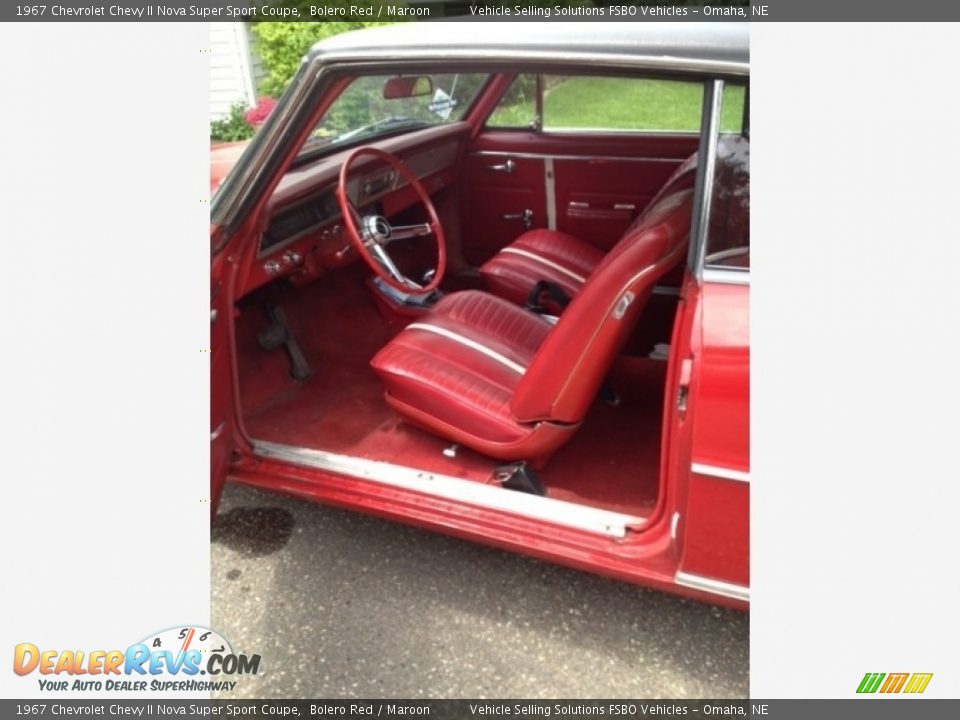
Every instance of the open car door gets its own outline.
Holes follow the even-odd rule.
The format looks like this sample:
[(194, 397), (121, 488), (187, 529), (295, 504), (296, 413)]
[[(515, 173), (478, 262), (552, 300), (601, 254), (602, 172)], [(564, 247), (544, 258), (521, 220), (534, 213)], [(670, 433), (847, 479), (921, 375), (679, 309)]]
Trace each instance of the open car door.
[(231, 458), (233, 443), (233, 377), (229, 338), (229, 306), (223, 282), (226, 260), (226, 253), (221, 252), (212, 260), (211, 287), (210, 375), (211, 389), (211, 440), (210, 455), (211, 475), (210, 488), (211, 518), (215, 517), (220, 496), (224, 486)]
[(737, 91), (715, 80), (706, 104), (714, 106), (701, 156), (709, 158), (703, 191), (702, 228), (693, 238), (699, 243), (683, 288), (683, 300), (673, 343), (677, 358), (666, 432), (684, 446), (674, 475), (686, 489), (685, 501), (679, 509), (678, 525), (683, 543), (676, 583), (740, 601), (749, 601), (750, 437), (750, 344), (749, 321), (750, 283), (749, 225), (750, 197), (748, 100), (745, 104), (741, 127), (721, 127), (722, 105)]

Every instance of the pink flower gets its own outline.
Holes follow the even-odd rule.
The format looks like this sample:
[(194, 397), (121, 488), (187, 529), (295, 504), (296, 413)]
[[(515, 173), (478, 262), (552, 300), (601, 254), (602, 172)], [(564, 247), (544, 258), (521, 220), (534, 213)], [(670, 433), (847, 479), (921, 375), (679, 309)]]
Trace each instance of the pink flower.
[(273, 98), (267, 97), (260, 98), (256, 107), (252, 108), (245, 113), (245, 119), (248, 124), (255, 127), (263, 124), (277, 104)]

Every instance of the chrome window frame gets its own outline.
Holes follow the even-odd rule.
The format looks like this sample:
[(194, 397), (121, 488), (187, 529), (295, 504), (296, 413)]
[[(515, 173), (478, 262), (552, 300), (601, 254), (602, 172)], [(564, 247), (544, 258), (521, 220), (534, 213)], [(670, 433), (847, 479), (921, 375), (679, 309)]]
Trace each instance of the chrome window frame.
[(695, 201), (691, 226), (688, 266), (697, 281), (702, 282), (702, 275), (712, 194), (709, 190), (713, 187), (715, 164), (715, 158), (721, 99), (723, 90), (723, 81), (718, 79), (704, 81), (703, 106), (701, 116), (701, 132), (698, 153), (697, 171), (694, 195)]

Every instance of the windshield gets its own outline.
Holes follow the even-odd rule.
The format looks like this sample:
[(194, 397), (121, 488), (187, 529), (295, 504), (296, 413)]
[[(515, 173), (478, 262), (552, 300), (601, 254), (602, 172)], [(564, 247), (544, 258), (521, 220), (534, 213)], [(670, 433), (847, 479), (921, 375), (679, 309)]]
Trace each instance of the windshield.
[(474, 73), (448, 73), (428, 75), (432, 88), (423, 81), (416, 87), (429, 91), (415, 96), (386, 99), (384, 89), (387, 82), (398, 76), (390, 75), (367, 76), (355, 79), (329, 108), (304, 144), (300, 154), (305, 155), (326, 147), (358, 141), (365, 142), (384, 135), (460, 121), (490, 75)]

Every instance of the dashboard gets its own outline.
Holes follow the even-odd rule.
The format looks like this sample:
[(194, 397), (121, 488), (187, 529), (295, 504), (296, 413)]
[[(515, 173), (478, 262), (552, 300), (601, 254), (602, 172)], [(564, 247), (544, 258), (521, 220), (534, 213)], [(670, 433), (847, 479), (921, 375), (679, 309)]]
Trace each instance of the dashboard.
[[(354, 262), (359, 259), (342, 226), (336, 190), (340, 168), (349, 153), (345, 151), (290, 170), (283, 178), (270, 199), (258, 239), (255, 258), (242, 285), (245, 293), (276, 279), (286, 277), (299, 284), (308, 282), (329, 270)], [(457, 123), (437, 128), (431, 128), (377, 142), (374, 146), (391, 153), (401, 159), (431, 196), (456, 182), (469, 133), (469, 124)], [(373, 210), (388, 217), (418, 203), (415, 191), (390, 167), (373, 158), (359, 158), (353, 168), (347, 191), (360, 211)]]

